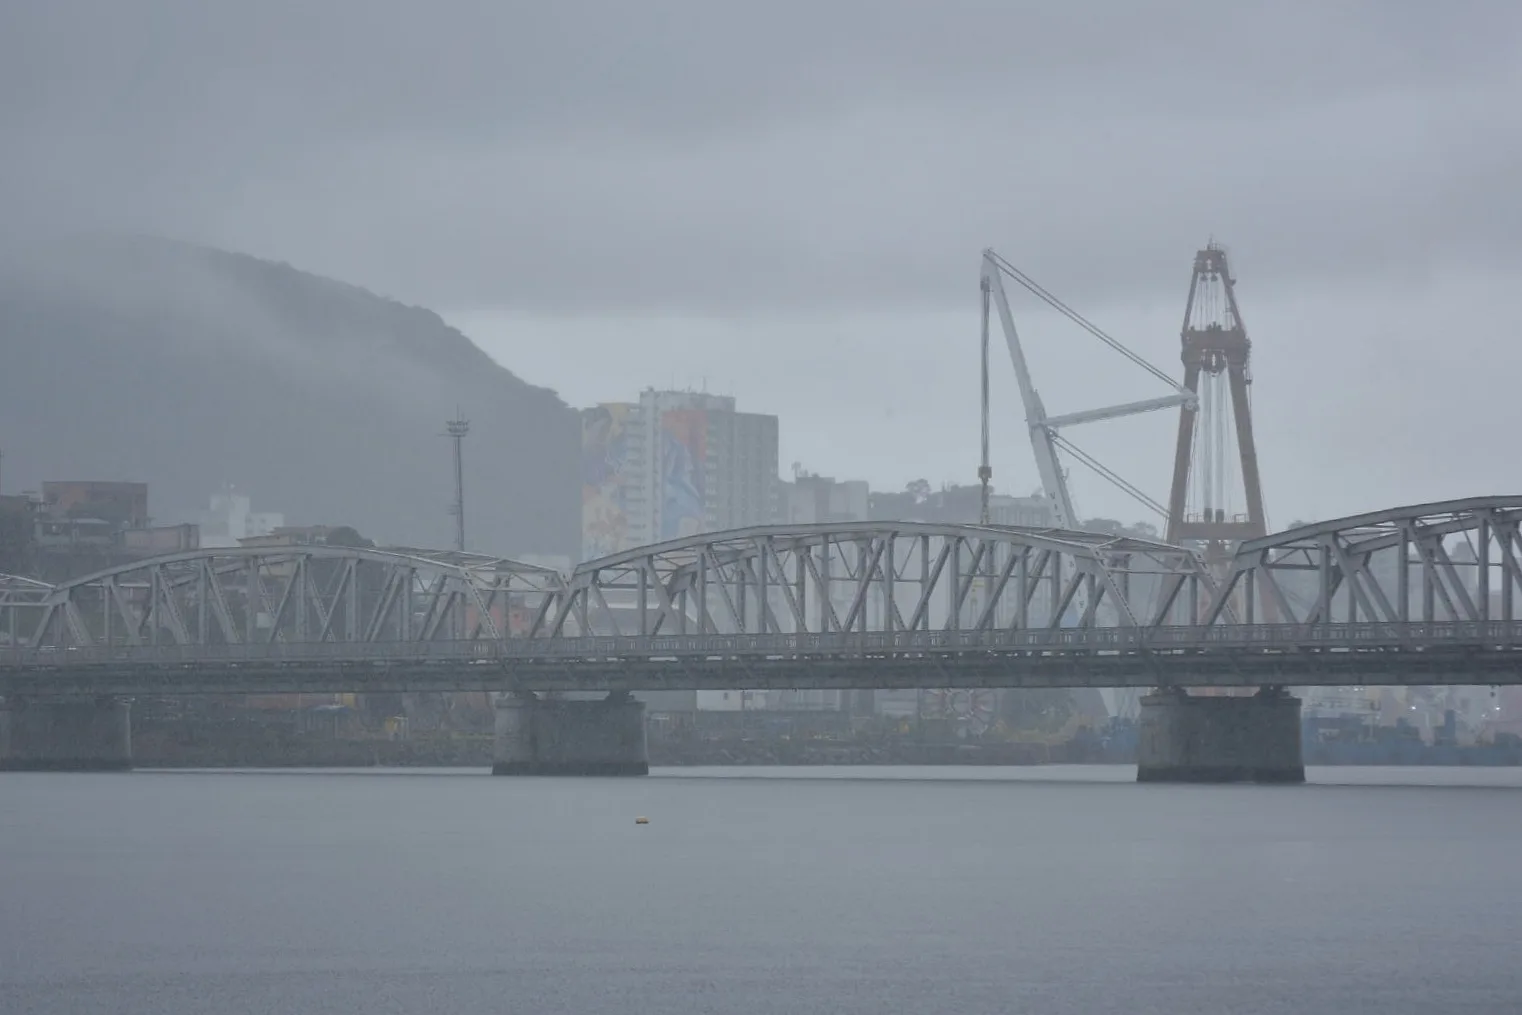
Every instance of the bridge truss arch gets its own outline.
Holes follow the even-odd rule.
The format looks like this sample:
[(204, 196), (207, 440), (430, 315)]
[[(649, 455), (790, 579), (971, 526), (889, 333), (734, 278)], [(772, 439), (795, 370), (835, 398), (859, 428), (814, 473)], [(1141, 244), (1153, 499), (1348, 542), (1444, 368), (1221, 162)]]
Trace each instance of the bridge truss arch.
[(1215, 595), (1215, 582), (1196, 553), (1159, 542), (1064, 530), (906, 522), (854, 522), (763, 526), (703, 534), (630, 550), (583, 563), (571, 574), (564, 594), (531, 633), (538, 637), (776, 634), (830, 634), (1164, 626), (1198, 616)]
[(49, 583), (29, 577), (0, 573), (0, 607), (39, 605), (55, 588)]
[(1522, 495), (1469, 498), (1400, 507), (1306, 525), (1241, 543), (1205, 618), (1206, 623), (1287, 624), (1298, 625), (1515, 621), (1522, 618)]
[(514, 617), (535, 617), (564, 590), (564, 577), (559, 571), (509, 560), (461, 553), (310, 545), (306, 546), (205, 548), (131, 562), (48, 588), (33, 612), (34, 622), (19, 644), (45, 649), (163, 646), (211, 648), (222, 645), (422, 642), (509, 637)]
[(39, 611), (53, 591), (53, 586), (45, 582), (27, 577), (0, 573), (0, 647), (18, 645), (35, 625)]

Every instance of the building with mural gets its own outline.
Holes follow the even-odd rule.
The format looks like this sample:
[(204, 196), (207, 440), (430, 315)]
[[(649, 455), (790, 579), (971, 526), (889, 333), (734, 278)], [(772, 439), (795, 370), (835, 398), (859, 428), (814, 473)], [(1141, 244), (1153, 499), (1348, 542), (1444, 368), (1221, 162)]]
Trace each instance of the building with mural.
[(700, 393), (647, 389), (636, 403), (603, 403), (582, 411), (583, 490), (582, 495), (582, 558), (589, 559), (628, 548), (711, 531), (771, 522), (777, 495), (778, 420), (775, 416), (737, 412), (734, 398)]
[(629, 545), (629, 494), (636, 484), (637, 462), (643, 458), (643, 448), (636, 454), (630, 445), (642, 436), (638, 424), (638, 406), (625, 403), (604, 403), (582, 411), (582, 558), (589, 559), (617, 551)]

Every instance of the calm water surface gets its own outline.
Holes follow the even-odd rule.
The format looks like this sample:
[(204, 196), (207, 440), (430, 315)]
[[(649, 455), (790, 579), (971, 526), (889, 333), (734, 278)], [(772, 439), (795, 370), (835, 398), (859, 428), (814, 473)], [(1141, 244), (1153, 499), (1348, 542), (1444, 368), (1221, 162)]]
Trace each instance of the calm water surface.
[(1320, 769), (1305, 788), (1135, 786), (1131, 768), (960, 769), (679, 769), (641, 780), (513, 780), (461, 772), (158, 773), (0, 776), (0, 1013), (227, 1015), (234, 1013), (708, 1013), (1370, 1013), (1522, 1011), (1522, 772), (1511, 770)]

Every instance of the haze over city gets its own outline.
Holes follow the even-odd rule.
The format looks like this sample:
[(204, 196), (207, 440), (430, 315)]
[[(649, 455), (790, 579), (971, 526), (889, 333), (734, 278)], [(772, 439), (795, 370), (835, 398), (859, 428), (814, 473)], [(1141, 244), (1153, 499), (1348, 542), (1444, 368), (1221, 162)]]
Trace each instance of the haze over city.
[[(706, 388), (782, 418), (780, 461), (894, 490), (913, 478), (971, 483), (976, 463), (976, 255), (989, 244), (1154, 361), (1173, 369), (1190, 256), (1212, 235), (1231, 249), (1254, 353), (1259, 436), (1270, 518), (1279, 523), (1499, 486), (1491, 453), (1452, 434), (1506, 429), (1512, 344), (1490, 342), (1522, 241), (1522, 207), (1511, 183), (1522, 159), (1517, 89), (1517, 9), (1501, 2), (1453, 4), (1323, 2), (1235, 8), (1183, 2), (1068, 7), (964, 3), (706, 5), (674, 2), (549, 5), (330, 3), (314, 6), (81, 3), (10, 5), (0, 15), (0, 126), (10, 140), (0, 182), (9, 221), (147, 231), (269, 257), (437, 310), (513, 371), (578, 405), (627, 397), (640, 386)], [(1037, 383), (1054, 409), (1133, 391), (1132, 377), (1073, 351), (1081, 339), (1033, 319), (1028, 337)], [(1170, 419), (1095, 427), (1081, 442), (1157, 496), (1167, 481)], [(996, 369), (995, 485), (1018, 494), (1037, 485), (1006, 363)], [(1133, 517), (1137, 508), (1103, 484), (1074, 476), (1086, 513)]]
[(1522, 931), (1522, 524), (1514, 299), (1522, 250), (1522, 5), (1515, 0), (73, 0), (0, 0), (0, 1014), (174, 1015), (422, 1011), (464, 1015), (881, 1015), (886, 1012), (1517, 1015)]

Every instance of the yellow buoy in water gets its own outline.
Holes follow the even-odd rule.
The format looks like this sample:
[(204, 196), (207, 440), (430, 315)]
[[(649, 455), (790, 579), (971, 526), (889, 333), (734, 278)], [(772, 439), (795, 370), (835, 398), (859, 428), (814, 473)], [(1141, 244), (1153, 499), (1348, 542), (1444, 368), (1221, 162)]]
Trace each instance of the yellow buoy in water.
[(644, 825), (649, 823), (649, 819), (643, 816), (639, 816), (635, 818), (635, 823), (638, 825)]

